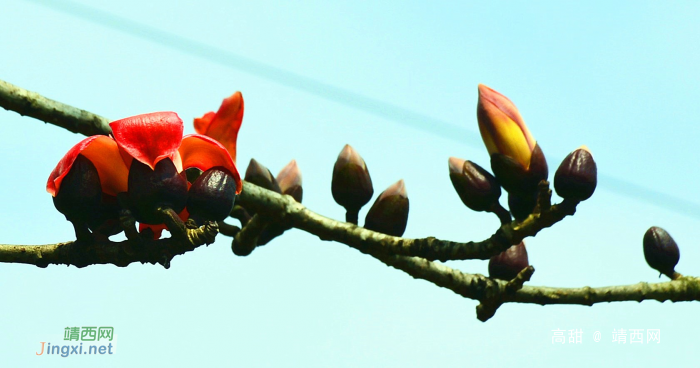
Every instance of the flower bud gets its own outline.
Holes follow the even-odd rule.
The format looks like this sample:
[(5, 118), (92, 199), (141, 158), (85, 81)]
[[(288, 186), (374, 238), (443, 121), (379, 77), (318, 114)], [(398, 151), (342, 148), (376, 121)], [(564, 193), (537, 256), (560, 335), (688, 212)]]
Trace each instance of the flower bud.
[(78, 154), (70, 170), (63, 179), (60, 189), (53, 198), (54, 205), (58, 211), (65, 215), (67, 220), (87, 223), (97, 215), (101, 211), (102, 189), (98, 172), (94, 164), (82, 154)]
[[(300, 171), (295, 160), (293, 160), (281, 170), (277, 176), (277, 180), (282, 194), (286, 194), (292, 196), (297, 202), (301, 203), (303, 195), (301, 172)], [(264, 245), (268, 243), (273, 239), (281, 235), (291, 227), (286, 224), (280, 223), (271, 223), (263, 230), (258, 238), (258, 245)]]
[(528, 195), (520, 195), (509, 193), (508, 198), (509, 209), (514, 218), (518, 221), (521, 221), (527, 218), (534, 210), (537, 204), (537, 200), (538, 192), (533, 193)]
[(301, 203), (303, 198), (302, 177), (299, 169), (295, 160), (293, 160), (281, 170), (277, 176), (277, 181), (281, 190), (282, 194), (286, 194), (292, 196), (297, 202)]
[(529, 168), (531, 155), (536, 143), (515, 105), (505, 96), (482, 84), (478, 84), (479, 97), (477, 107), (477, 116), (480, 132), (489, 154), (499, 153), (512, 158), (525, 168)]
[(132, 212), (136, 220), (141, 223), (156, 225), (162, 223), (161, 215), (156, 211), (160, 207), (168, 207), (179, 213), (184, 209), (187, 201), (187, 182), (184, 175), (180, 175), (172, 161), (167, 158), (158, 161), (153, 170), (147, 165), (136, 160), (132, 160), (128, 178), (128, 196)]
[(491, 155), (491, 167), (494, 174), (503, 188), (510, 193), (514, 193), (522, 196), (530, 194), (537, 191), (539, 182), (548, 178), (548, 166), (544, 155), (539, 145), (537, 143), (530, 158), (530, 166), (527, 168), (523, 167), (519, 162), (512, 158), (503, 154), (495, 153)]
[(335, 201), (349, 212), (358, 212), (364, 205), (368, 203), (373, 194), (373, 188), (371, 178), (364, 160), (361, 157), (350, 145), (345, 145), (338, 157), (334, 167), (332, 181), (332, 193)]
[(548, 172), (546, 161), (542, 152), (526, 125), (517, 108), (507, 97), (480, 83), (478, 87), (479, 93), (479, 98), (477, 106), (477, 117), (482, 138), (491, 157), (492, 170), (495, 176), (506, 191), (524, 194), (536, 190), (538, 182), (547, 178)]
[(219, 166), (207, 170), (194, 182), (189, 190), (188, 196), (187, 207), (191, 218), (200, 223), (203, 221), (221, 221), (228, 217), (233, 207), (236, 195), (236, 183), (231, 173), (224, 167)]
[(498, 204), (498, 200), (501, 194), (501, 189), (495, 178), (487, 171), (480, 166), (468, 160), (462, 160), (454, 157), (450, 157), (448, 162), (449, 164), (450, 178), (455, 189), (463, 203), (469, 208), (475, 211), (490, 211)]
[(368, 212), (365, 221), (364, 227), (367, 229), (398, 237), (402, 236), (406, 228), (409, 211), (409, 202), (403, 179), (400, 180), (381, 193)]
[(528, 257), (524, 242), (520, 242), (519, 244), (512, 246), (498, 255), (491, 258), (488, 265), (489, 277), (505, 280), (511, 280), (515, 278), (521, 270), (529, 266)]
[(591, 197), (595, 190), (597, 183), (597, 167), (592, 155), (586, 146), (582, 146), (568, 155), (562, 162), (555, 174), (554, 181), (554, 187), (558, 195), (564, 198), (582, 201)]
[(271, 174), (270, 170), (258, 162), (254, 159), (251, 159), (246, 172), (244, 180), (261, 187), (281, 194), (281, 190), (277, 181), (273, 175)]
[(670, 277), (674, 274), (676, 266), (679, 260), (680, 256), (679, 248), (673, 238), (664, 229), (654, 226), (647, 230), (643, 239), (643, 246), (645, 258), (649, 266)]

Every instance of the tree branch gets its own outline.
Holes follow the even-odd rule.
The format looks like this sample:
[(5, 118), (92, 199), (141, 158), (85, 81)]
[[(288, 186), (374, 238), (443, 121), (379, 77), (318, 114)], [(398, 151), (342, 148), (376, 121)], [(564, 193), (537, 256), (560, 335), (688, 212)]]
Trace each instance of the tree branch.
[(173, 237), (159, 240), (141, 239), (141, 241), (127, 240), (119, 242), (113, 242), (108, 240), (92, 239), (88, 241), (76, 241), (43, 245), (10, 245), (0, 244), (0, 262), (29, 264), (41, 267), (46, 267), (50, 264), (58, 264), (73, 265), (79, 268), (95, 264), (113, 264), (120, 267), (124, 267), (134, 262), (160, 264), (167, 268), (171, 259), (175, 256), (191, 251), (204, 244), (212, 244), (218, 232), (216, 224), (207, 224), (197, 229), (187, 229), (187, 234), (185, 239)]
[[(352, 224), (337, 221), (312, 212), (289, 196), (284, 196), (246, 182), (238, 201), (241, 205), (236, 213), (242, 222), (243, 229), (221, 222), (226, 234), (245, 244), (253, 244), (267, 224), (272, 221), (295, 227), (315, 235), (324, 240), (330, 240), (346, 244), (414, 277), (451, 290), (459, 295), (480, 301), (476, 316), (483, 321), (489, 319), (503, 303), (567, 304), (591, 305), (604, 302), (653, 300), (662, 301), (700, 301), (700, 278), (675, 275), (673, 281), (652, 284), (646, 283), (607, 287), (559, 288), (524, 285), (532, 275), (534, 268), (530, 266), (521, 271), (513, 281), (503, 281), (489, 278), (479, 274), (464, 273), (432, 260), (487, 259), (528, 237), (574, 213), (578, 202), (565, 200), (559, 204), (551, 205), (551, 191), (547, 182), (542, 181), (536, 211), (522, 222), (507, 222), (505, 213), (500, 217), (504, 223), (488, 240), (460, 243), (433, 238), (409, 239), (390, 236), (368, 230)], [(172, 257), (192, 250), (201, 245), (213, 242), (217, 232), (217, 224), (208, 224), (196, 229), (187, 228), (176, 215), (164, 209), (164, 220), (174, 230), (172, 238), (159, 240), (144, 239), (132, 230), (130, 240), (119, 242), (95, 239), (36, 246), (14, 245), (0, 245), (0, 262), (23, 263), (45, 267), (49, 264), (64, 264), (82, 267), (92, 264), (114, 264), (122, 267), (134, 262), (160, 263), (167, 267)], [(0, 80), (0, 106), (86, 135), (109, 133), (108, 120), (85, 111), (48, 99)], [(244, 215), (244, 208), (254, 209), (258, 214), (251, 219)], [(128, 227), (133, 227), (132, 222), (126, 221)]]
[[(365, 229), (356, 225), (331, 219), (309, 210), (289, 196), (284, 196), (244, 181), (242, 192), (239, 197), (238, 202), (241, 206), (276, 217), (295, 227), (315, 235), (324, 240), (330, 240), (346, 244), (365, 253), (380, 253), (419, 257), (427, 259), (444, 261), (451, 260), (487, 259), (522, 241), (525, 237), (533, 236), (544, 228), (551, 226), (568, 215), (574, 214), (577, 202), (565, 201), (540, 213), (534, 213), (522, 222), (512, 222), (502, 226), (489, 238), (478, 242), (456, 242), (437, 239), (433, 237), (410, 239), (391, 236)], [(548, 186), (544, 185), (541, 194), (551, 196)]]
[(66, 129), (74, 133), (79, 133), (87, 136), (96, 135), (109, 135), (111, 132), (108, 119), (81, 109), (76, 108), (48, 98), (44, 97), (37, 93), (26, 90), (4, 81), (0, 80), (0, 106), (7, 110), (16, 112), (22, 115), (31, 117)]

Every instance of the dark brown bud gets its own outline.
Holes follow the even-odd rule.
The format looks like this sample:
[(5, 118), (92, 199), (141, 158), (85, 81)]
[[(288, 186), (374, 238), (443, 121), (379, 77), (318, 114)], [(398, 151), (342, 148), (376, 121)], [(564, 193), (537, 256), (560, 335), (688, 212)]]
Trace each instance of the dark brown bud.
[(528, 195), (537, 191), (538, 185), (541, 180), (546, 180), (548, 176), (548, 166), (544, 155), (539, 144), (535, 144), (530, 160), (529, 167), (525, 168), (520, 162), (508, 156), (498, 153), (491, 154), (491, 167), (494, 174), (500, 184), (506, 191), (523, 196)]
[[(293, 160), (281, 170), (277, 176), (277, 181), (283, 194), (291, 195), (297, 202), (301, 203), (303, 196), (302, 179), (300, 171), (295, 160)], [(258, 239), (258, 245), (265, 245), (275, 238), (281, 235), (290, 228), (289, 225), (281, 223), (271, 223), (262, 231)]]
[(177, 214), (184, 209), (187, 202), (187, 182), (185, 176), (178, 173), (176, 167), (168, 157), (156, 163), (155, 170), (137, 160), (133, 160), (128, 174), (128, 199), (133, 216), (138, 222), (146, 224), (163, 224), (162, 217), (156, 210), (160, 207), (172, 208)]
[(373, 188), (371, 178), (364, 160), (361, 157), (350, 145), (345, 145), (338, 157), (333, 169), (332, 186), (332, 193), (335, 201), (342, 206), (349, 212), (358, 212), (364, 205), (368, 203), (373, 194)]
[(537, 198), (538, 192), (532, 193), (534, 194), (519, 196), (521, 195), (513, 194), (509, 193), (508, 198), (508, 202), (510, 211), (513, 216), (517, 221), (521, 221), (527, 218), (534, 210), (537, 204)]
[(299, 169), (295, 160), (293, 160), (281, 170), (277, 176), (277, 181), (281, 190), (282, 194), (286, 194), (292, 196), (297, 202), (301, 203), (303, 198), (302, 177)]
[(480, 166), (470, 161), (459, 159), (451, 156), (448, 161), (449, 165), (450, 179), (457, 193), (464, 204), (469, 208), (475, 211), (492, 211), (494, 206), (498, 204), (498, 200), (501, 194), (501, 189), (494, 176)]
[(406, 228), (409, 211), (409, 202), (403, 179), (400, 180), (381, 193), (368, 212), (365, 221), (364, 227), (371, 230), (398, 237), (402, 236)]
[(592, 155), (586, 146), (582, 146), (568, 155), (562, 162), (555, 174), (554, 181), (554, 187), (558, 195), (564, 198), (582, 201), (591, 197), (595, 190), (597, 183), (597, 167)]
[(491, 258), (488, 267), (490, 277), (505, 280), (511, 280), (515, 278), (521, 270), (529, 266), (528, 257), (524, 242), (519, 243), (519, 244), (512, 246), (498, 255)]
[(228, 217), (233, 207), (236, 196), (236, 184), (234, 179), (230, 172), (224, 167), (215, 167), (207, 170), (194, 182), (189, 190), (188, 196), (187, 207), (191, 218), (200, 223), (203, 221), (221, 221)]
[(650, 267), (657, 270), (661, 273), (666, 275), (671, 278), (675, 271), (675, 267), (679, 261), (680, 255), (679, 249), (673, 238), (662, 228), (653, 226), (646, 231), (643, 240), (643, 247), (645, 258)]
[(261, 187), (281, 194), (281, 190), (277, 181), (273, 175), (271, 174), (270, 170), (258, 162), (254, 159), (251, 159), (249, 164), (247, 168), (244, 180)]

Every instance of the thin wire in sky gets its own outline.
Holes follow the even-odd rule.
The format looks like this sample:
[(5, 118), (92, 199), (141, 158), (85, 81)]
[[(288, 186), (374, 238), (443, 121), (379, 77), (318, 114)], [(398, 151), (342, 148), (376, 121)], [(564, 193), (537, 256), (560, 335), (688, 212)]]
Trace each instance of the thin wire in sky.
[[(376, 99), (299, 74), (257, 61), (226, 50), (155, 28), (139, 22), (75, 2), (62, 0), (27, 0), (35, 3), (99, 25), (103, 26), (198, 57), (292, 88), (300, 90), (321, 98), (350, 107), (417, 129), (421, 130), (474, 147), (481, 148), (483, 144), (478, 134), (463, 127), (386, 102)], [(700, 205), (671, 195), (647, 188), (632, 182), (606, 174), (599, 174), (599, 186), (610, 191), (700, 220)]]

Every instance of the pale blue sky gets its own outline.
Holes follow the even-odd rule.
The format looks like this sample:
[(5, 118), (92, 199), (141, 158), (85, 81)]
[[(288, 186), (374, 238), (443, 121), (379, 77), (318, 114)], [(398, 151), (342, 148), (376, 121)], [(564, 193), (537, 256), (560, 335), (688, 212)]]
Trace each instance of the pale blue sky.
[[(344, 212), (331, 200), (330, 183), (332, 166), (343, 145), (349, 142), (367, 161), (377, 194), (400, 178), (405, 180), (411, 205), (406, 237), (432, 236), (461, 241), (486, 239), (498, 227), (496, 216), (471, 212), (460, 202), (448, 179), (447, 158), (455, 155), (488, 167), (488, 156), (478, 137), (475, 109), (478, 83), (487, 84), (513, 100), (549, 159), (551, 174), (566, 154), (584, 143), (592, 150), (603, 178), (595, 195), (580, 206), (576, 215), (526, 241), (531, 262), (537, 269), (531, 284), (576, 287), (659, 281), (657, 274), (645, 264), (640, 240), (651, 225), (665, 227), (681, 246), (679, 272), (698, 275), (700, 260), (695, 229), (700, 225), (697, 154), (700, 80), (699, 7), (695, 2), (515, 2), (265, 2), (80, 1), (98, 9), (262, 63), (406, 109), (447, 124), (402, 124), (256, 75), (81, 19), (39, 4), (43, 1), (0, 0), (0, 79), (113, 119), (154, 111), (174, 110), (186, 121), (186, 132), (193, 132), (192, 119), (217, 108), (223, 98), (240, 89), (247, 108), (239, 137), (238, 160), (242, 172), (252, 156), (276, 173), (291, 159), (296, 159), (304, 175), (304, 204), (322, 214), (343, 220)], [(606, 364), (686, 366), (695, 343), (698, 303), (626, 302), (590, 307), (507, 304), (486, 324), (474, 318), (477, 303), (388, 267), (344, 245), (326, 242), (294, 229), (248, 257), (235, 257), (227, 237), (173, 260), (171, 269), (150, 265), (35, 268), (27, 265), (0, 265), (0, 357), (6, 366), (122, 366), (126, 365), (289, 366), (500, 366), (518, 364), (537, 366)], [(1, 244), (40, 244), (71, 240), (72, 226), (55, 210), (45, 188), (47, 176), (64, 153), (83, 137), (0, 109), (0, 153), (3, 159), (0, 222)], [(119, 338), (114, 356), (35, 356), (40, 341), (62, 343), (63, 327), (113, 325)], [(619, 345), (611, 343), (613, 329), (661, 329), (661, 344)], [(635, 190), (620, 180), (688, 202), (658, 207), (639, 197), (620, 195)], [(582, 345), (551, 345), (551, 329), (584, 329)], [(470, 272), (486, 273), (486, 261), (449, 262), (451, 266)], [(591, 341), (595, 330), (602, 331), (602, 342)]]

